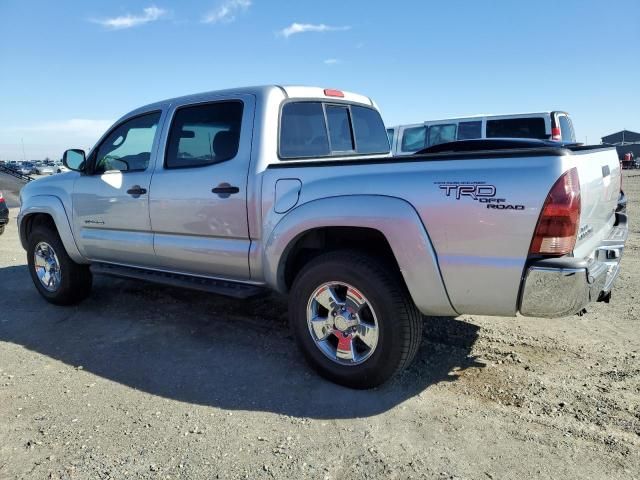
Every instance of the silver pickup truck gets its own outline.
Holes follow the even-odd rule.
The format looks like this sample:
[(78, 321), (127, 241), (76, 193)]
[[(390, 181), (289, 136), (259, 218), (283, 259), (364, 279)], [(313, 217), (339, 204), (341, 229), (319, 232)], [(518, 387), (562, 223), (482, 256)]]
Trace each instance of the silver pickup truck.
[(87, 155), (79, 149), (65, 152), (64, 163), (72, 172), (34, 181), (22, 189), (18, 226), (32, 278), (39, 293), (50, 302), (66, 306), (89, 296), (94, 273), (101, 273), (199, 289), (244, 298), (271, 289), (288, 294), (290, 327), (305, 357), (320, 374), (343, 385), (362, 389), (380, 385), (412, 360), (420, 343), (423, 316), (473, 314), (513, 316), (561, 317), (581, 312), (590, 301), (608, 301), (627, 235), (626, 215), (616, 211), (621, 187), (621, 169), (614, 149), (524, 143), (506, 148), (452, 148), (400, 158), (391, 158), (385, 127), (373, 102), (365, 96), (323, 88), (271, 86), (212, 92), (167, 100), (142, 107), (120, 118)]

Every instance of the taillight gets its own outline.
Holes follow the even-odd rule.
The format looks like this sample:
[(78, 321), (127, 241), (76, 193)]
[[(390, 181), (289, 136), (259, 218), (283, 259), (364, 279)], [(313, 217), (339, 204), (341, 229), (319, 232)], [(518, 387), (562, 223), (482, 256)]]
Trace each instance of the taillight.
[(552, 140), (557, 141), (558, 141), (562, 140), (561, 131), (562, 130), (558, 127), (553, 127), (552, 130)]
[(0, 203), (4, 203), (5, 201), (3, 197), (2, 192), (0, 192)]
[(579, 222), (581, 205), (580, 196), (580, 187), (577, 169), (574, 167), (563, 174), (556, 182), (548, 194), (538, 221), (530, 249), (530, 254), (555, 255), (565, 255), (572, 252), (575, 245)]
[(344, 97), (344, 93), (342, 91), (334, 89), (324, 89), (324, 92), (325, 96), (332, 97), (338, 97), (342, 98)]

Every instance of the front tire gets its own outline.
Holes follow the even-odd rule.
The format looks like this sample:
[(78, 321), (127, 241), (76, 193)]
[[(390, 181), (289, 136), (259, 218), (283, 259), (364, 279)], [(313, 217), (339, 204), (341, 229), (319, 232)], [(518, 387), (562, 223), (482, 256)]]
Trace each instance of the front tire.
[(36, 288), (41, 295), (49, 302), (58, 305), (71, 305), (80, 302), (90, 294), (92, 285), (92, 276), (88, 266), (75, 263), (67, 253), (57, 231), (45, 225), (35, 225), (29, 237), (27, 252), (29, 272)]
[(408, 365), (413, 359), (420, 343), (422, 332), (422, 316), (413, 302), (399, 273), (370, 256), (359, 252), (346, 250), (326, 253), (317, 257), (304, 266), (294, 281), (289, 298), (289, 312), (290, 326), (297, 343), (310, 365), (322, 376), (334, 382), (351, 388), (364, 389), (379, 386)]

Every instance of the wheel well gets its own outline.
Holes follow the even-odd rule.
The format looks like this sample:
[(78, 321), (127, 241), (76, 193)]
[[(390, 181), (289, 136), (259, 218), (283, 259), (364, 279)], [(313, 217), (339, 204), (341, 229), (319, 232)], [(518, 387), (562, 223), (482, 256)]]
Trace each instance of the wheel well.
[(296, 275), (307, 263), (317, 256), (328, 251), (346, 249), (357, 250), (369, 254), (399, 272), (400, 270), (392, 250), (385, 236), (379, 231), (371, 228), (361, 227), (324, 227), (307, 231), (296, 239), (294, 245), (289, 248), (284, 267), (284, 279), (287, 292), (291, 287)]
[(28, 241), (28, 239), (34, 227), (42, 225), (57, 231), (55, 223), (53, 219), (50, 214), (44, 213), (35, 213), (29, 215), (23, 220), (24, 230), (24, 239)]

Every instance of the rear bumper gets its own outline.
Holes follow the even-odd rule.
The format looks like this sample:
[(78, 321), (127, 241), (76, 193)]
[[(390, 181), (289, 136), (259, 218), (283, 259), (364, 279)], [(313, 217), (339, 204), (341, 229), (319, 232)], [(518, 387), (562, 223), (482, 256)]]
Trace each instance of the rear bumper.
[(627, 217), (622, 213), (617, 213), (617, 221), (608, 238), (603, 241), (594, 253), (593, 257), (587, 260), (564, 257), (562, 258), (538, 260), (531, 263), (526, 270), (522, 288), (519, 311), (522, 315), (539, 317), (556, 318), (574, 314), (580, 312), (591, 302), (603, 300), (608, 301), (609, 295), (619, 272), (620, 261), (628, 234)]

